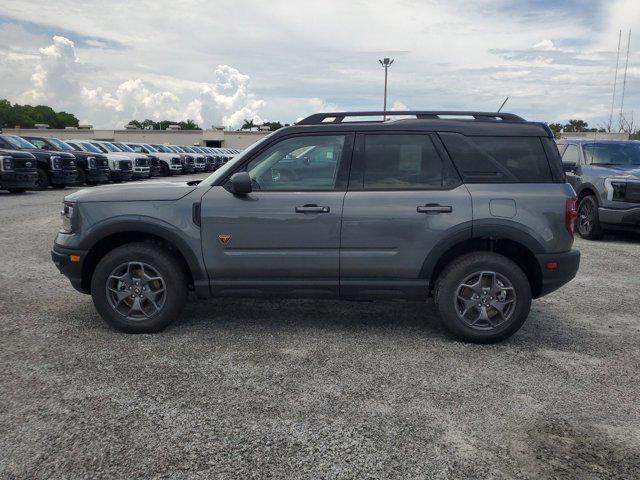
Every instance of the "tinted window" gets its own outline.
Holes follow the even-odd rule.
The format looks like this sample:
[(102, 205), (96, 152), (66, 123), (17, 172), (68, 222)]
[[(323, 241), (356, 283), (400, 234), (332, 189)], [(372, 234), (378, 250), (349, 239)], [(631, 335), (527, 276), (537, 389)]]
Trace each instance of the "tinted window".
[(550, 167), (542, 143), (538, 137), (470, 137), (453, 133), (441, 133), (440, 135), (456, 166), (466, 183), (540, 183), (553, 181)]
[(580, 158), (579, 153), (578, 146), (573, 144), (569, 144), (563, 154), (562, 159), (563, 162), (572, 162), (576, 164), (576, 165), (580, 163)]
[(328, 136), (316, 136), (296, 137), (283, 140), (270, 147), (247, 164), (246, 170), (252, 178), (254, 190), (332, 190), (335, 184), (338, 167), (344, 147), (345, 141), (345, 135), (332, 135)]
[(442, 160), (435, 148), (431, 139), (428, 135), (367, 135), (365, 139), (364, 154), (364, 189), (425, 189), (442, 188), (445, 184), (445, 178)]
[(35, 138), (29, 138), (28, 141), (37, 147), (41, 149), (45, 149), (49, 148), (48, 146), (43, 140)]

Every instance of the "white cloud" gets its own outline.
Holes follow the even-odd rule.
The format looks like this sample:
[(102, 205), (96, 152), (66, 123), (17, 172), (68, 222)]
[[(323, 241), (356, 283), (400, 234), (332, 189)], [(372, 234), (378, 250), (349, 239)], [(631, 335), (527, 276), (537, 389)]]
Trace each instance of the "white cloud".
[(558, 50), (552, 41), (548, 39), (544, 39), (533, 46), (533, 48), (538, 50), (553, 51)]

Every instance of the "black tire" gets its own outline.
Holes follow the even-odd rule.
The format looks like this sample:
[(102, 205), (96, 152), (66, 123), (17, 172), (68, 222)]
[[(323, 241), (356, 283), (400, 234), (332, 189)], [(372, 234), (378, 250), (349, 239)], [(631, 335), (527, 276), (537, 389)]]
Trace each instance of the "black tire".
[(25, 192), (27, 190), (24, 188), (9, 188), (8, 191), (13, 194), (21, 194)]
[(581, 237), (590, 240), (594, 240), (602, 238), (604, 232), (601, 227), (599, 222), (598, 205), (596, 198), (592, 195), (587, 195), (579, 202), (576, 223), (576, 230)]
[(171, 172), (169, 168), (165, 163), (161, 161), (160, 164), (160, 176), (170, 176), (171, 174)]
[(88, 183), (86, 173), (83, 169), (79, 168), (77, 170), (77, 180), (76, 180), (78, 185), (84, 185)]
[(48, 173), (43, 169), (38, 168), (37, 171), (38, 177), (35, 184), (34, 189), (39, 191), (46, 190), (50, 185), (50, 181)]
[[(525, 274), (513, 261), (501, 255), (490, 252), (474, 252), (459, 257), (447, 265), (439, 277), (435, 289), (434, 296), (444, 327), (457, 338), (471, 343), (494, 343), (508, 338), (521, 328), (529, 313), (531, 304), (531, 287)], [(504, 286), (510, 284), (513, 290), (508, 288), (499, 292), (500, 296), (505, 294), (504, 309), (509, 309), (508, 315), (499, 317), (498, 311), (490, 305), (494, 300), (494, 296), (488, 297), (489, 293), (483, 289), (483, 298), (463, 300), (458, 295), (460, 291), (468, 290), (464, 283), (468, 277), (477, 278), (477, 272), (485, 272), (485, 277), (481, 275), (478, 285), (482, 286), (483, 279), (496, 279)], [(475, 326), (469, 324), (474, 320), (463, 320), (459, 311), (465, 302), (473, 302), (470, 313), (472, 318), (475, 310), (480, 320), (482, 313), (492, 315), (492, 320), (482, 320), (487, 326), (480, 329), (482, 322)], [(513, 305), (507, 304), (506, 291), (514, 295)], [(477, 305), (485, 305), (480, 310), (476, 308), (475, 301), (482, 302)], [(495, 276), (488, 275), (488, 272), (495, 272)], [(498, 298), (496, 295), (495, 300), (497, 305)]]
[(51, 188), (58, 190), (61, 190), (66, 188), (66, 185), (64, 184), (53, 184), (52, 183)]
[[(105, 321), (115, 329), (128, 333), (154, 333), (164, 329), (178, 317), (183, 309), (187, 299), (188, 289), (188, 277), (181, 263), (167, 250), (157, 246), (143, 243), (133, 243), (116, 248), (103, 257), (95, 269), (91, 283), (91, 292), (94, 304), (99, 313)], [(141, 262), (155, 270), (163, 280), (166, 295), (163, 300), (161, 308), (147, 318), (141, 319), (131, 319), (115, 310), (107, 296), (107, 287), (110, 276), (120, 266), (129, 262)], [(123, 302), (130, 301), (128, 297)], [(126, 293), (126, 288), (121, 291)]]

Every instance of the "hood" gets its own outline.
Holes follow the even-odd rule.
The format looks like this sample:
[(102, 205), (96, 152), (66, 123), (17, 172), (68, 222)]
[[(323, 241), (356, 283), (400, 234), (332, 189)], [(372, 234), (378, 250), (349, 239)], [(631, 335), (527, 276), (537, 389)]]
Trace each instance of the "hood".
[(114, 185), (106, 185), (93, 187), (89, 189), (82, 189), (65, 197), (65, 201), (85, 203), (86, 202), (116, 202), (139, 201), (167, 201), (178, 200), (191, 192), (197, 188), (197, 183), (189, 182), (148, 181), (143, 183), (137, 183)]
[(56, 151), (40, 149), (26, 149), (23, 151), (27, 151), (37, 156), (42, 155), (53, 156), (51, 155), (57, 156), (61, 158), (71, 159), (75, 159), (74, 155), (68, 152)]
[(592, 164), (590, 168), (592, 172), (596, 173), (600, 176), (615, 177), (623, 177), (630, 178), (636, 180), (640, 179), (640, 166), (609, 165), (604, 165), (600, 166)]
[(35, 158), (32, 154), (25, 150), (14, 150), (0, 149), (0, 156), (10, 156), (17, 159), (19, 158), (22, 159), (35, 159)]

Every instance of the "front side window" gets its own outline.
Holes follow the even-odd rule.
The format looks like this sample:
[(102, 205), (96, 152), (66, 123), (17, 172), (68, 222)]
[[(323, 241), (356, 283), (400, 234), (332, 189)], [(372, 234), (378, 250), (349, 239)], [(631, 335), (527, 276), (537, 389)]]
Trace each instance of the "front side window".
[(280, 141), (260, 154), (246, 165), (246, 170), (252, 178), (254, 190), (334, 190), (338, 168), (344, 148), (346, 137), (342, 135), (318, 135), (316, 136), (303, 136), (290, 138)]
[(563, 162), (571, 163), (575, 163), (577, 166), (580, 162), (580, 158), (578, 146), (574, 144), (568, 144), (563, 154), (562, 159)]
[(3, 137), (12, 147), (19, 149), (29, 149), (33, 150), (38, 148), (31, 143), (18, 136), (12, 135), (8, 135)]
[(403, 135), (369, 135), (365, 136), (364, 155), (364, 189), (435, 189), (442, 188), (449, 183), (442, 160), (435, 147), (429, 135), (411, 134)]
[(50, 148), (43, 140), (35, 138), (29, 138), (28, 141), (40, 149), (45, 149), (45, 150)]

